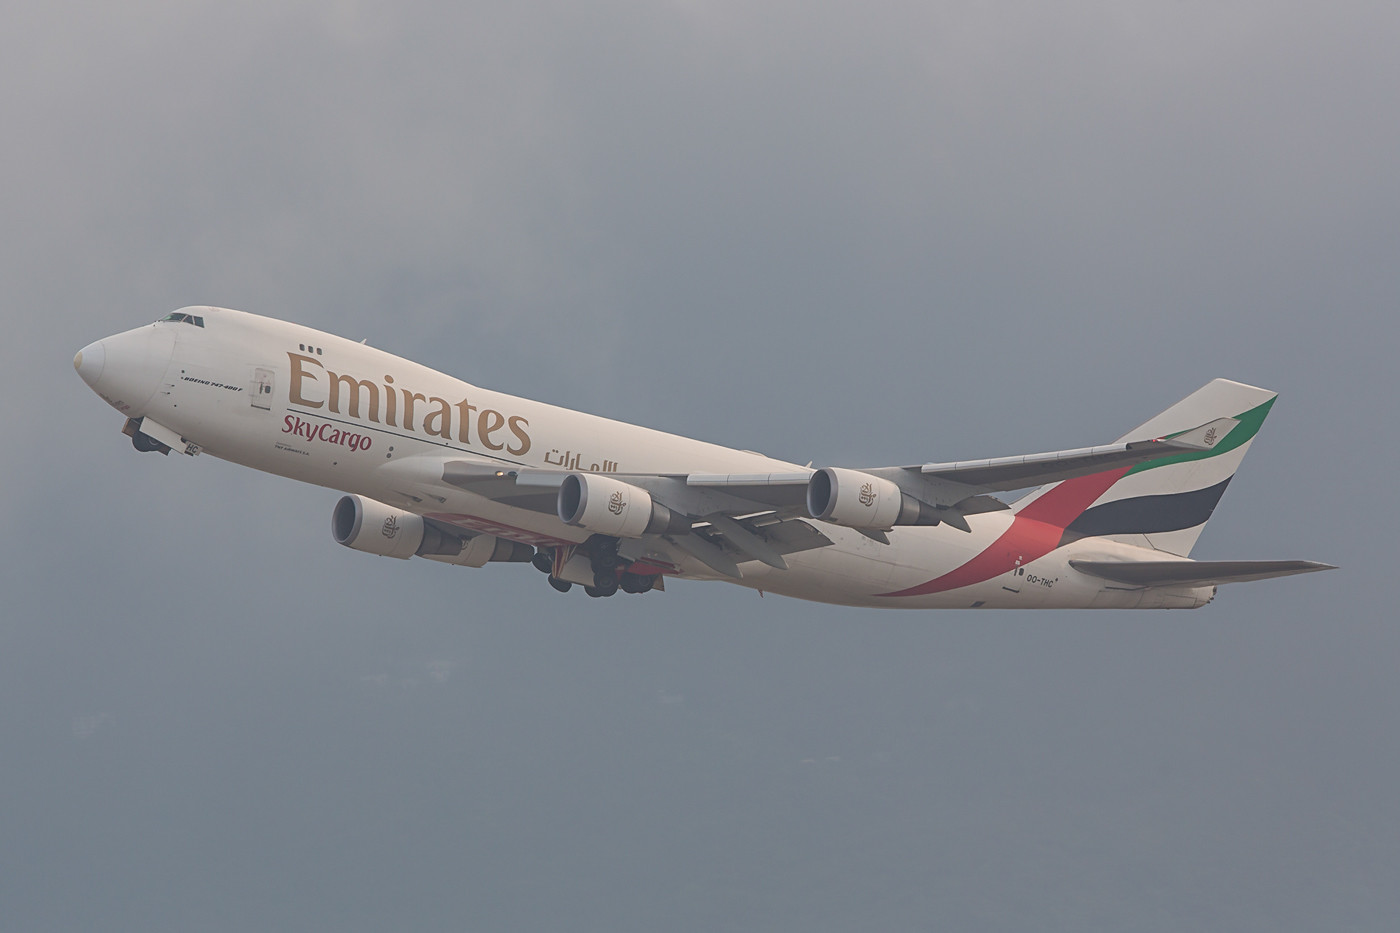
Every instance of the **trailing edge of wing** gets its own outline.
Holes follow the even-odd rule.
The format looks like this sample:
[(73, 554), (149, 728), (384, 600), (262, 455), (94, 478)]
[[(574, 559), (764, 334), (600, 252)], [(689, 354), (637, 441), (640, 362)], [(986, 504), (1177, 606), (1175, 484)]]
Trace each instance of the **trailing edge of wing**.
[(780, 552), (773, 548), (763, 537), (722, 513), (714, 513), (705, 518), (715, 530), (722, 534), (735, 548), (747, 556), (780, 570), (787, 570), (788, 566)]
[(1254, 561), (1192, 561), (1188, 560), (1128, 562), (1100, 561), (1072, 559), (1069, 565), (1081, 572), (1119, 583), (1141, 586), (1169, 586), (1180, 585), (1201, 586), (1253, 581), (1289, 575), (1335, 569), (1335, 565), (1312, 561), (1296, 560)]

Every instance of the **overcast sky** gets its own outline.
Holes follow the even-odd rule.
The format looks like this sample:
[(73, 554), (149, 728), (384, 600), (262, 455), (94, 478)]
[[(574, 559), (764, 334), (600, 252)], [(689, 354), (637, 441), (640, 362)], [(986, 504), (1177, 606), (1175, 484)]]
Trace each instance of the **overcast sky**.
[[(473, 2), (17, 3), (0, 32), (0, 266), (5, 316), (0, 571), (0, 925), (13, 930), (1249, 930), (1391, 930), (1400, 911), (1400, 638), (1394, 618), (1400, 233), (1400, 10), (1394, 3), (1008, 3)], [(335, 546), (327, 528), (336, 494), (212, 460), (138, 455), (69, 363), (80, 346), (194, 303), (284, 317), (370, 343), (489, 387), (803, 462), (860, 465), (993, 456), (1106, 442), (1217, 375), (1268, 386), (1282, 395), (1194, 555), (1203, 558), (1309, 558), (1343, 565), (1333, 573), (1228, 587), (1196, 613), (885, 613), (816, 606), (717, 584), (674, 583), (665, 594), (598, 600), (556, 594), (526, 565), (472, 570), (374, 558)]]

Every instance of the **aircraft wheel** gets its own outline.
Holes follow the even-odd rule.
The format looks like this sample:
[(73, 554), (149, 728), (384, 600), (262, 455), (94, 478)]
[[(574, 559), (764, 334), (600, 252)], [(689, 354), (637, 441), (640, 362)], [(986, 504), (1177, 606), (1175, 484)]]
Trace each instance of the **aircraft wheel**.
[(604, 597), (609, 597), (615, 594), (618, 588), (616, 581), (613, 581), (611, 585), (593, 586), (585, 587), (585, 593), (591, 597), (599, 598)]
[(621, 578), (620, 585), (624, 592), (631, 594), (638, 594), (650, 591), (655, 584), (655, 576), (624, 573)]
[(532, 565), (538, 570), (544, 573), (552, 573), (554, 559), (552, 554), (544, 550), (540, 550), (535, 554), (531, 560)]
[(613, 571), (619, 563), (618, 547), (620, 542), (616, 539), (600, 535), (596, 535), (591, 537), (585, 548), (595, 571), (607, 573)]
[(571, 582), (560, 579), (551, 575), (548, 579), (548, 582), (551, 587), (562, 593), (568, 593), (573, 585)]
[(132, 434), (131, 438), (133, 446), (137, 451), (144, 452), (157, 452), (167, 449), (165, 445), (138, 431)]

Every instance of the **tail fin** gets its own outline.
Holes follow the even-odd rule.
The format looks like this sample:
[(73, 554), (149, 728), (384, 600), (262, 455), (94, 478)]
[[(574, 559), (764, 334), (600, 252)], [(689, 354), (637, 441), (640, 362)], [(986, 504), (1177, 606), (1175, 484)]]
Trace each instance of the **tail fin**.
[(1237, 422), (1220, 437), (1206, 437), (1208, 449), (1152, 460), (1106, 474), (1046, 485), (1015, 505), (1018, 513), (1043, 497), (1066, 498), (1071, 484), (1091, 486), (1094, 479), (1105, 490), (1064, 527), (1067, 537), (1100, 536), (1185, 557), (1190, 552), (1276, 398), (1275, 392), (1217, 378), (1118, 440), (1124, 442), (1173, 436), (1223, 417)]

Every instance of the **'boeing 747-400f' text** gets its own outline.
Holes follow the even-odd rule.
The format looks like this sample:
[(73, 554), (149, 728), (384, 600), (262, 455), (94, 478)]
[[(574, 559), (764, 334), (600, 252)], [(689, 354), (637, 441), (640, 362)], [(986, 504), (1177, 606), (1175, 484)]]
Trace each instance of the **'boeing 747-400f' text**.
[[(83, 381), (126, 418), (124, 429), (138, 451), (212, 456), (344, 492), (330, 519), (336, 542), (372, 554), (480, 567), (491, 561), (530, 561), (562, 592), (579, 583), (591, 597), (660, 589), (666, 577), (726, 580), (766, 592), (843, 605), (900, 608), (1196, 608), (1212, 600), (1218, 585), (1330, 568), (1310, 561), (1194, 561), (1187, 557), (1276, 398), (1270, 391), (1218, 378), (1109, 445), (1013, 457), (871, 468), (803, 466), (486, 390), (377, 349), (301, 326), (233, 310), (193, 306), (84, 347), (73, 362)], [(993, 493), (1039, 487), (1009, 505)]]

